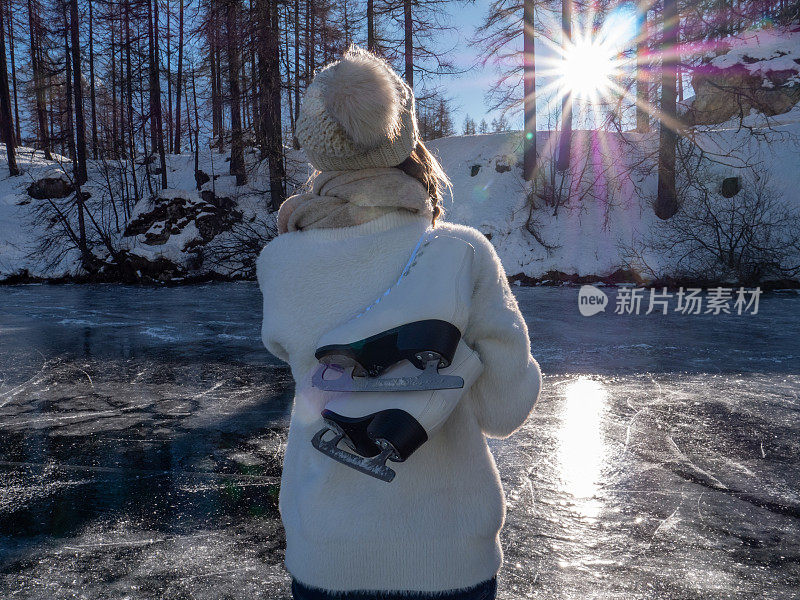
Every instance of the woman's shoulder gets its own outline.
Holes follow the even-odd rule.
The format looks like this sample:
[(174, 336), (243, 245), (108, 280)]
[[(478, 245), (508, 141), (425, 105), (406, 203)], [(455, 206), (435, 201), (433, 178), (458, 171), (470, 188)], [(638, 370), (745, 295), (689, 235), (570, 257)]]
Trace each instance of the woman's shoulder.
[(263, 282), (264, 278), (269, 274), (275, 272), (275, 266), (285, 264), (286, 260), (292, 255), (290, 247), (292, 244), (291, 235), (287, 234), (282, 234), (270, 239), (261, 251), (256, 261), (256, 273), (259, 282)]
[(475, 248), (476, 254), (480, 255), (484, 255), (488, 254), (494, 257), (495, 253), (494, 247), (486, 236), (476, 228), (470, 226), (444, 221), (437, 222), (436, 230), (444, 234), (461, 239), (469, 243)]
[(439, 222), (436, 229), (441, 230), (444, 234), (459, 238), (471, 244), (475, 250), (476, 267), (478, 276), (494, 279), (498, 277), (505, 277), (505, 270), (494, 246), (484, 233), (474, 227), (448, 222)]

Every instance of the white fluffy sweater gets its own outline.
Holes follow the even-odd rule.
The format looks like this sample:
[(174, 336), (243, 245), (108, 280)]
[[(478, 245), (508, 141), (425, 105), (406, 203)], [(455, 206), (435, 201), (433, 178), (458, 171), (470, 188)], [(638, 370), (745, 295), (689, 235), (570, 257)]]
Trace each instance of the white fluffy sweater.
[(395, 281), (428, 220), (405, 213), (393, 213), (359, 226), (335, 229), (315, 229), (281, 235), (269, 243), (258, 260), (258, 277), (264, 299), (263, 340), (268, 350), (289, 364), (297, 384), (280, 491), (280, 511), (287, 535), (286, 566), (295, 579), (308, 586), (330, 590), (442, 591), (469, 587), (495, 576), (501, 565), (502, 554), (498, 536), (504, 520), (505, 503), (499, 476), (484, 436), (506, 437), (523, 424), (536, 402), (541, 385), (541, 372), (531, 354), (527, 328), (493, 247), (477, 229), (445, 223), (436, 226), (447, 233), (466, 240), (475, 247), (474, 293), (464, 341), (479, 353), (485, 370), (463, 398), (444, 426), (405, 463), (395, 465), (396, 479), (388, 484), (341, 465), (312, 448), (311, 437), (323, 426), (318, 399), (307, 382), (317, 363), (314, 354), (319, 336), (362, 310)]

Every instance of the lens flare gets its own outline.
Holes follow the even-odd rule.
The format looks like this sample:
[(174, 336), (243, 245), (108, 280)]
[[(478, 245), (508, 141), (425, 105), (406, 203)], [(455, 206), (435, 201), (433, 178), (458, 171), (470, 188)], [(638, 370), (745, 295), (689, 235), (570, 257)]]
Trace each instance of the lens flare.
[(612, 45), (604, 43), (599, 40), (581, 39), (567, 47), (564, 51), (560, 85), (568, 92), (576, 96), (590, 99), (599, 96), (605, 96), (611, 87), (613, 81), (619, 74), (619, 64), (615, 57), (616, 53)]

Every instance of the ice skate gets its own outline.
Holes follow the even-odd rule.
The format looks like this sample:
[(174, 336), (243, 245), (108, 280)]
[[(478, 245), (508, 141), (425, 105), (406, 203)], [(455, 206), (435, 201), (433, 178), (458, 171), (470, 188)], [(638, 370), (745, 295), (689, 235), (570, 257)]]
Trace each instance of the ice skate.
[[(457, 348), (448, 367), (443, 368), (440, 376), (458, 378), (462, 384), (459, 388), (430, 389), (387, 394), (380, 392), (342, 393), (327, 403), (322, 415), (326, 425), (312, 439), (313, 446), (331, 458), (359, 471), (389, 483), (395, 478), (395, 471), (386, 465), (386, 461), (403, 462), (435, 433), (447, 419), (457, 404), (464, 390), (470, 387), (482, 371), (482, 365), (477, 354), (462, 341), (457, 344)], [(413, 371), (419, 371), (410, 361), (401, 361), (383, 371), (383, 378), (401, 380), (415, 376)]]
[[(455, 389), (464, 387), (464, 380), (456, 375), (446, 375), (440, 372), (451, 364), (458, 348), (472, 290), (471, 272), (474, 249), (468, 242), (454, 237), (431, 233), (421, 239), (397, 282), (374, 303), (357, 316), (322, 336), (315, 354), (321, 365), (312, 378), (313, 385), (324, 390), (347, 392), (405, 392), (438, 389)], [(387, 371), (399, 363), (411, 364), (414, 369), (405, 369), (393, 376), (387, 376)]]

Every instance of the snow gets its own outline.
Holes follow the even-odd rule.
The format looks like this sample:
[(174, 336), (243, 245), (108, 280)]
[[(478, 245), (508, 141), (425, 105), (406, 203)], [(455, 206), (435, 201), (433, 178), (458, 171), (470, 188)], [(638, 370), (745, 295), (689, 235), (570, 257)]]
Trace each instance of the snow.
[(725, 69), (736, 66), (744, 67), (750, 74), (766, 76), (771, 72), (794, 71), (795, 75), (789, 78), (783, 85), (787, 86), (800, 84), (800, 27), (793, 30), (781, 28), (767, 29), (722, 40), (721, 45), (728, 48), (727, 52), (711, 60), (709, 64), (720, 69)]
[[(453, 184), (453, 194), (445, 204), (445, 215), (448, 220), (473, 226), (489, 236), (510, 276), (520, 274), (539, 279), (554, 270), (570, 275), (605, 277), (627, 266), (620, 250), (660, 224), (650, 204), (655, 195), (657, 180), (655, 170), (631, 177), (628, 172), (639, 153), (653, 150), (658, 142), (657, 134), (590, 132), (577, 131), (573, 143), (573, 171), (584, 170), (593, 175), (584, 178), (583, 191), (588, 188), (591, 196), (558, 209), (540, 205), (534, 212), (540, 238), (555, 250), (547, 251), (524, 227), (527, 217), (526, 194), (529, 187), (521, 177), (522, 137), (520, 132), (452, 137), (434, 141), (428, 144), (441, 161)], [(762, 136), (754, 136), (747, 130), (739, 130), (739, 120), (696, 130), (693, 140), (709, 154), (728, 155), (713, 169), (718, 179), (738, 175), (746, 178), (767, 177), (772, 188), (784, 199), (800, 209), (800, 145), (800, 106), (774, 119), (754, 114), (745, 119), (744, 124), (761, 131)], [(539, 131), (536, 146), (545, 153), (551, 147), (551, 133)], [(496, 165), (513, 164), (511, 171), (497, 172)], [(661, 257), (650, 257), (656, 266)], [(471, 175), (477, 165), (479, 173)]]
[[(539, 131), (536, 139), (542, 165), (536, 190), (545, 197), (535, 198), (532, 212), (527, 201), (532, 185), (522, 179), (522, 134), (513, 132), (451, 137), (428, 142), (452, 181), (452, 192), (444, 201), (445, 219), (475, 227), (491, 239), (509, 275), (540, 279), (558, 277), (553, 271), (568, 275), (606, 277), (628, 265), (621, 250), (660, 226), (651, 206), (657, 183), (655, 161), (659, 133), (575, 131), (569, 177), (553, 176), (551, 163), (558, 132)], [(753, 111), (743, 119), (687, 131), (693, 143), (718, 161), (711, 169), (714, 178), (738, 176), (750, 184), (766, 179), (778, 196), (794, 208), (800, 207), (800, 105), (786, 113), (769, 118)], [(44, 201), (31, 199), (25, 191), (32, 182), (46, 178), (67, 178), (71, 168), (63, 156), (49, 162), (29, 148), (18, 148), (18, 163), (24, 174), (11, 179), (0, 163), (0, 280), (26, 269), (31, 275), (50, 278), (79, 273), (79, 253), (66, 249), (58, 266), (45, 269), (36, 253), (36, 238), (43, 234), (32, 226), (33, 209)], [(193, 154), (167, 155), (169, 189), (157, 192), (162, 200), (184, 200), (188, 207), (204, 202), (205, 194), (213, 191), (217, 198), (230, 198), (245, 223), (268, 218), (269, 186), (266, 161), (258, 163), (254, 152), (247, 153), (249, 183), (240, 187), (228, 173), (227, 155), (207, 151), (200, 156), (199, 169), (213, 177), (196, 191)], [(729, 51), (710, 60), (718, 69), (740, 64), (750, 72), (767, 77), (770, 72), (792, 70), (800, 73), (800, 29), (794, 30), (763, 30), (723, 42)], [(121, 249), (153, 261), (163, 257), (188, 269), (192, 257), (187, 246), (197, 245), (200, 236), (196, 223), (183, 221), (163, 244), (145, 243), (163, 230), (165, 223), (154, 223), (147, 233), (114, 239)], [(312, 170), (299, 151), (287, 150), (287, 168), (293, 180), (288, 189), (307, 180)], [(89, 183), (84, 187), (95, 198), (102, 194), (105, 181), (98, 162), (89, 161)], [(133, 219), (152, 210), (154, 203), (145, 197), (133, 209)], [(668, 273), (670, 265), (660, 256), (648, 257)], [(558, 189), (563, 191), (558, 207), (544, 200), (559, 197)], [(143, 181), (139, 186), (140, 194), (148, 188)], [(143, 178), (144, 168), (137, 165), (137, 173)], [(213, 268), (225, 276), (224, 266)], [(5, 156), (4, 149), (0, 146), (0, 162)]]

